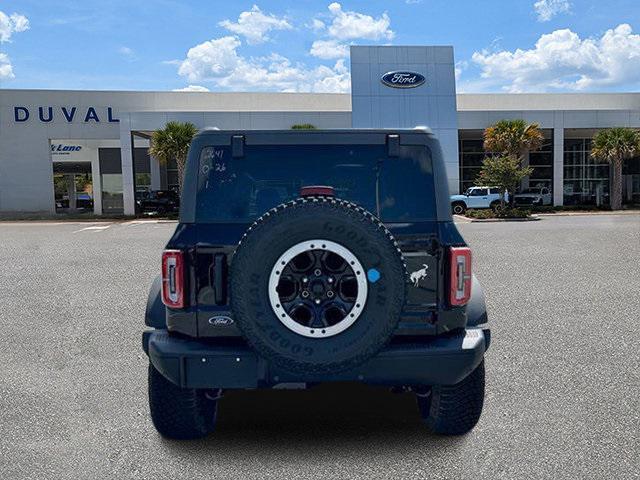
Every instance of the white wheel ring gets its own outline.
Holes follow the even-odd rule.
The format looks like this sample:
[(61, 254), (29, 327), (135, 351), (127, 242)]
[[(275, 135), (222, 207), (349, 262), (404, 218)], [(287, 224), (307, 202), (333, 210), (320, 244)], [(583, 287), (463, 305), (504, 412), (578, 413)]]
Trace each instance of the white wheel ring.
[[(295, 333), (310, 338), (326, 338), (339, 334), (351, 326), (359, 317), (364, 309), (368, 292), (367, 275), (361, 263), (353, 253), (342, 245), (328, 240), (318, 239), (312, 239), (297, 244), (291, 247), (280, 256), (271, 271), (269, 279), (268, 291), (271, 307), (282, 324)], [(292, 319), (280, 304), (277, 288), (282, 270), (293, 258), (302, 253), (314, 250), (321, 250), (331, 252), (340, 256), (347, 262), (354, 272), (358, 288), (356, 299), (353, 307), (341, 321), (329, 327), (317, 328), (306, 327)]]

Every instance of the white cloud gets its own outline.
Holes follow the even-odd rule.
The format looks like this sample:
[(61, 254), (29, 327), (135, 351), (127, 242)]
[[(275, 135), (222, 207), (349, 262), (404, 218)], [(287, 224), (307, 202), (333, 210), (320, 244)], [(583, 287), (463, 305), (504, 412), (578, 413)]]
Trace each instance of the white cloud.
[(571, 4), (569, 0), (537, 0), (534, 4), (534, 9), (537, 15), (538, 21), (544, 22), (551, 20), (555, 16), (561, 13), (570, 12)]
[(174, 92), (209, 92), (210, 90), (206, 87), (198, 85), (189, 85), (186, 87), (177, 89), (173, 89)]
[(326, 27), (325, 23), (319, 19), (313, 18), (309, 24), (305, 25), (308, 28), (317, 33), (323, 31)]
[(118, 50), (118, 54), (119, 53), (126, 58), (130, 60), (135, 60), (137, 57), (135, 51), (129, 47), (125, 46), (121, 46)]
[(372, 40), (379, 40), (384, 39), (391, 40), (395, 35), (393, 31), (389, 28), (390, 24), (390, 18), (386, 12), (377, 18), (361, 13), (350, 11), (343, 11), (341, 4), (334, 2), (329, 5), (328, 8), (333, 18), (331, 23), (328, 28), (328, 35), (339, 40), (363, 39)]
[(455, 63), (455, 65), (454, 72), (456, 81), (459, 81), (461, 75), (463, 71), (467, 69), (469, 65), (468, 66), (468, 61), (464, 60)]
[(613, 29), (608, 30), (599, 38), (588, 38), (582, 39), (575, 33), (568, 29), (557, 30), (541, 36), (536, 43), (534, 48), (529, 50), (502, 51), (491, 53), (486, 51), (474, 53), (471, 60), (482, 68), (481, 77), (486, 80), (488, 85), (498, 86), (505, 90), (512, 92), (560, 90), (572, 90), (579, 91), (629, 85), (637, 89), (640, 85), (640, 35), (632, 33), (632, 27), (627, 24), (622, 24)]
[(5, 53), (0, 53), (0, 80), (5, 79), (11, 79), (15, 77), (9, 57)]
[(221, 89), (235, 91), (263, 91), (274, 90), (279, 91), (336, 92), (347, 92), (350, 87), (350, 76), (343, 59), (338, 60), (333, 67), (324, 66), (310, 67), (300, 64), (294, 64), (287, 58), (277, 54), (272, 54), (267, 57), (244, 57), (236, 51), (242, 42), (236, 37), (228, 36), (204, 42), (190, 49), (187, 53), (187, 57), (181, 62), (178, 73), (192, 82), (209, 82)]
[(321, 59), (336, 59), (349, 57), (349, 46), (346, 41), (358, 39), (375, 40), (385, 39), (389, 40), (393, 38), (395, 34), (390, 28), (390, 18), (386, 12), (377, 18), (357, 12), (342, 10), (342, 6), (335, 1), (328, 6), (331, 21), (328, 27), (320, 19), (313, 19), (311, 29), (317, 32), (326, 31), (327, 39), (314, 41), (309, 52), (310, 55)]
[(249, 44), (256, 44), (265, 42), (269, 40), (267, 33), (273, 30), (289, 30), (293, 28), (288, 21), (283, 17), (278, 17), (272, 14), (264, 14), (257, 5), (253, 5), (252, 10), (241, 12), (236, 23), (229, 20), (219, 21), (219, 25), (236, 34), (244, 36)]
[(346, 58), (349, 54), (349, 46), (345, 44), (340, 43), (336, 40), (315, 40), (311, 46), (310, 55), (314, 56), (321, 59), (331, 59)]
[(240, 40), (232, 35), (206, 41), (188, 50), (186, 59), (181, 62), (178, 71), (179, 75), (187, 77), (189, 81), (195, 82), (205, 79), (219, 78), (227, 75), (239, 66), (241, 60), (236, 51), (241, 44)]
[(8, 15), (1, 11), (0, 12), (0, 43), (9, 42), (14, 32), (15, 33), (22, 32), (29, 29), (29, 20), (23, 15), (15, 13)]
[[(23, 15), (15, 13), (8, 15), (1, 11), (0, 12), (0, 43), (10, 42), (13, 34), (25, 31), (29, 29), (29, 20)], [(15, 77), (12, 64), (8, 55), (0, 52), (0, 80), (16, 78)]]

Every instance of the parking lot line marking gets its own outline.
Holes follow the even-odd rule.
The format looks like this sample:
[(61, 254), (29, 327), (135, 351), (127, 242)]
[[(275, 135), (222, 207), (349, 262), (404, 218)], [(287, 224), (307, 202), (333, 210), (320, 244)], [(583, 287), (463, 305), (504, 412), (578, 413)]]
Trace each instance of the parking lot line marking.
[(131, 226), (136, 226), (144, 224), (155, 224), (159, 222), (160, 221), (155, 219), (151, 219), (149, 220), (146, 219), (142, 220), (134, 220), (127, 222), (126, 222), (122, 225)]
[(99, 231), (103, 231), (111, 226), (111, 224), (106, 224), (108, 225), (102, 225), (98, 226), (98, 225), (86, 227), (75, 231), (72, 233), (77, 233), (85, 231), (92, 231), (95, 233)]

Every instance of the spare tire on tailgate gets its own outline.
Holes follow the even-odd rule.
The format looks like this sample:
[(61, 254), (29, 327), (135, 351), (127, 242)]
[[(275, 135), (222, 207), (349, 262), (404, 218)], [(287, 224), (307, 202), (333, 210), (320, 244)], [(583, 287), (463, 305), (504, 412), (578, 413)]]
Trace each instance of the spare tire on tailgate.
[(289, 371), (311, 374), (320, 374), (353, 368), (376, 354), (389, 340), (398, 322), (405, 298), (406, 271), (402, 254), (390, 233), (378, 219), (364, 209), (352, 203), (330, 197), (307, 197), (295, 200), (272, 209), (257, 220), (246, 233), (236, 249), (231, 265), (231, 302), (234, 318), (249, 344), (266, 359)]

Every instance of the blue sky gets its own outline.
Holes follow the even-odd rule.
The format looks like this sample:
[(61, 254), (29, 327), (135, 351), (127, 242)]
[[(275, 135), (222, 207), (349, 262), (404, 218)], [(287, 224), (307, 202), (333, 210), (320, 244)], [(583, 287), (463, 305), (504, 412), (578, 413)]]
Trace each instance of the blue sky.
[(194, 89), (217, 91), (294, 91), (349, 92), (349, 44), (454, 45), (457, 65), (458, 91), (482, 92), (640, 91), (640, 4), (638, 0), (496, 0), (458, 1), (452, 0), (284, 1), (74, 0), (3, 0), (0, 4), (0, 88), (155, 90)]

